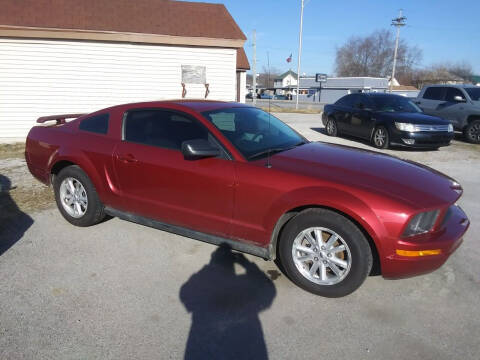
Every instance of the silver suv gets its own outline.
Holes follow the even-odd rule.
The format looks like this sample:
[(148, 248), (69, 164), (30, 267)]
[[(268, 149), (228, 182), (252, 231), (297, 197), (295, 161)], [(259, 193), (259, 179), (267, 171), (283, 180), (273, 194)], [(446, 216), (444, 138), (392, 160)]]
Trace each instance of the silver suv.
[(455, 129), (463, 132), (468, 141), (474, 143), (480, 144), (480, 87), (472, 85), (428, 85), (421, 90), (418, 96), (414, 101), (426, 114), (441, 117), (452, 122)]

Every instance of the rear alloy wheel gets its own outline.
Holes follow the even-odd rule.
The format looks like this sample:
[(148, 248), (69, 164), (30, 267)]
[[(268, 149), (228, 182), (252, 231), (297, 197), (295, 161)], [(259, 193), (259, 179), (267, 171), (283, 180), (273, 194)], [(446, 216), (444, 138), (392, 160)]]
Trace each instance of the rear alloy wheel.
[(293, 282), (306, 290), (315, 294), (327, 297), (341, 297), (349, 294), (358, 288), (363, 282), (371, 270), (373, 259), (369, 244), (362, 232), (350, 220), (335, 212), (324, 209), (309, 209), (300, 213), (287, 223), (280, 239), (279, 250), (279, 256), (282, 269)]
[(85, 215), (88, 207), (88, 199), (86, 191), (82, 183), (78, 179), (71, 177), (67, 177), (61, 182), (60, 187), (60, 201), (63, 208), (71, 217), (76, 218), (80, 218)]
[(388, 130), (383, 126), (378, 126), (375, 130), (372, 136), (372, 143), (375, 147), (380, 149), (384, 149), (389, 147), (389, 137)]
[(65, 168), (61, 170), (54, 180), (54, 189), (57, 206), (59, 210), (65, 219), (74, 225), (84, 227), (96, 224), (105, 218), (104, 208), (93, 185), (88, 177), (79, 166), (73, 165)]
[(326, 131), (327, 135), (331, 136), (335, 136), (334, 137), (338, 135), (338, 130), (336, 122), (334, 119), (328, 118), (326, 125)]
[(472, 143), (479, 144), (480, 142), (480, 120), (475, 120), (471, 122), (470, 122), (466, 128), (464, 133), (467, 140)]

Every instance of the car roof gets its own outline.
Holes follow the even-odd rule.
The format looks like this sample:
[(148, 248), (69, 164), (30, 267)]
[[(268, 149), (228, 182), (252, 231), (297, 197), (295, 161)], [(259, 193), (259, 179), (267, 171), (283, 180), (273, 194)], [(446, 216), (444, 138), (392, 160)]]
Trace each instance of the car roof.
[(167, 100), (144, 102), (129, 103), (116, 105), (108, 108), (103, 109), (97, 112), (108, 111), (119, 108), (151, 108), (169, 106), (173, 105), (178, 107), (192, 110), (200, 113), (206, 111), (221, 109), (225, 108), (244, 107), (250, 107), (252, 106), (241, 103), (235, 102), (230, 102), (211, 100), (180, 99), (174, 100)]
[(357, 95), (361, 95), (371, 97), (371, 98), (378, 97), (396, 97), (407, 98), (405, 97), (397, 94), (385, 93), (357, 93)]
[(371, 97), (390, 96), (400, 96), (400, 95), (388, 93), (360, 93), (366, 95), (367, 95)]
[(427, 85), (423, 86), (426, 88), (429, 87), (448, 87), (465, 88), (474, 88), (478, 87), (472, 84), (432, 84), (431, 85)]

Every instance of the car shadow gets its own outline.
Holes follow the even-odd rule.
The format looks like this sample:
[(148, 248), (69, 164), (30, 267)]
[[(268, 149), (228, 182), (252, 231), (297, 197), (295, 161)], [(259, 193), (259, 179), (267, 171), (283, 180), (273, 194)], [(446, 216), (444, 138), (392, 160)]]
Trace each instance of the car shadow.
[(25, 232), (34, 222), (30, 216), (20, 210), (15, 202), (10, 195), (11, 186), (11, 182), (9, 178), (0, 174), (0, 256), (13, 246), (18, 241), (22, 238)]
[(463, 133), (464, 132), (457, 132), (457, 130), (454, 134), (454, 140), (465, 144), (471, 145), (475, 145), (477, 144), (473, 144), (466, 139)]
[[(233, 253), (228, 246), (221, 246), (212, 253), (210, 262), (198, 272), (192, 275), (180, 290), (180, 299), (186, 308), (192, 315), (192, 321), (184, 357), (186, 359), (268, 359), (268, 353), (260, 320), (259, 313), (270, 307), (276, 295), (276, 289), (271, 279), (262, 272), (255, 263), (248, 260), (243, 254)], [(235, 274), (235, 263), (241, 268), (243, 273)]]
[[(393, 144), (390, 148), (390, 150), (392, 150), (404, 152), (424, 152), (435, 151), (438, 149), (430, 148), (411, 148), (399, 146), (394, 146)], [(370, 142), (364, 139), (344, 134), (338, 135), (338, 137), (341, 138), (352, 141), (364, 144), (364, 145), (368, 146), (374, 150), (380, 150), (376, 148), (370, 143)], [(312, 127), (311, 130), (315, 131), (324, 135), (328, 136), (326, 132), (325, 128)]]

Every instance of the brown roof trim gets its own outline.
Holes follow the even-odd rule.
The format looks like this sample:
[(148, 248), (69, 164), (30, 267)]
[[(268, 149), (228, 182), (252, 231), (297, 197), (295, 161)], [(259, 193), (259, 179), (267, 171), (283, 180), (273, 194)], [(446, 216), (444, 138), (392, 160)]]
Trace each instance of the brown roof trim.
[(98, 41), (126, 42), (133, 43), (160, 44), (195, 46), (222, 47), (229, 48), (241, 48), (246, 40), (240, 39), (228, 39), (164, 35), (136, 33), (126, 33), (110, 31), (97, 31), (70, 29), (41, 28), (9, 26), (0, 25), (0, 37), (31, 38), (83, 40)]
[(249, 62), (243, 47), (237, 49), (236, 64), (237, 70), (250, 70), (250, 67)]

